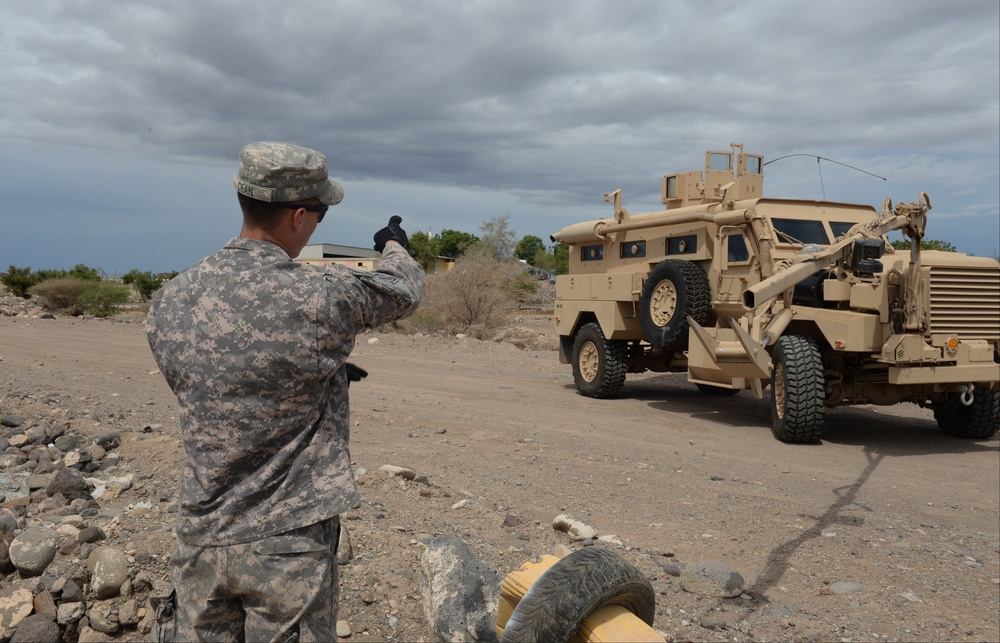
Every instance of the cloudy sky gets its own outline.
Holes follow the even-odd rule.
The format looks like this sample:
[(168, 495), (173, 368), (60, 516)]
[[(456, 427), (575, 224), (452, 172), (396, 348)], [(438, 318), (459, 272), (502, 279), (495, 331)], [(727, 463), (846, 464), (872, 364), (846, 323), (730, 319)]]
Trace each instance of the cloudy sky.
[[(611, 215), (601, 195), (622, 187), (625, 206), (633, 213), (657, 209), (662, 174), (701, 168), (705, 151), (738, 142), (767, 159), (802, 153), (766, 166), (765, 195), (880, 203), (884, 197), (908, 202), (927, 190), (933, 202), (927, 237), (950, 241), (964, 252), (992, 256), (1000, 247), (1000, 8), (996, 0), (802, 1), (465, 0), (133, 1), (17, 0), (0, 4), (0, 271), (12, 264), (40, 269), (86, 264), (114, 275), (136, 268), (158, 272), (185, 268), (238, 234), (241, 221), (231, 181), (241, 145), (258, 140), (285, 140), (324, 151), (347, 196), (319, 228), (312, 241), (363, 246), (391, 214), (401, 214), (407, 230), (477, 232), (481, 221), (506, 214), (518, 235), (547, 236), (576, 221)], [(824, 160), (816, 155), (854, 166), (885, 180)]]

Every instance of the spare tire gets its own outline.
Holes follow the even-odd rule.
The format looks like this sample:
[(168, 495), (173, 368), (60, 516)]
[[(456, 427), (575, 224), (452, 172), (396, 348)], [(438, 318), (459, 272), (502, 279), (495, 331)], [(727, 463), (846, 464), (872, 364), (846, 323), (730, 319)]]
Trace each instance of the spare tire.
[(655, 614), (655, 593), (650, 583), (636, 567), (610, 550), (595, 547), (575, 551), (558, 561), (533, 584), (515, 608), (505, 626), (500, 643), (548, 641), (553, 643), (569, 641), (590, 614), (602, 607), (610, 605), (622, 606), (647, 624), (652, 626)]
[(644, 336), (651, 345), (670, 351), (681, 351), (686, 349), (688, 344), (689, 316), (699, 324), (706, 324), (711, 312), (711, 288), (706, 274), (697, 264), (684, 260), (665, 260), (658, 264), (650, 271), (643, 288), (640, 304), (640, 320)]

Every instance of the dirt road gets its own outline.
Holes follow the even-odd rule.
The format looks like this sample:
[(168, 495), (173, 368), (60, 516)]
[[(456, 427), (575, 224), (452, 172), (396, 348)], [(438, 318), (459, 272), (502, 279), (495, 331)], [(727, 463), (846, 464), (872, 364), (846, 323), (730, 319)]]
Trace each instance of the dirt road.
[[(630, 375), (619, 399), (597, 401), (576, 394), (569, 366), (559, 365), (555, 350), (519, 349), (511, 344), (445, 337), (376, 334), (359, 337), (353, 360), (371, 375), (352, 389), (352, 451), (366, 503), (347, 518), (356, 560), (343, 568), (343, 616), (356, 632), (393, 640), (430, 639), (418, 592), (420, 536), (449, 533), (461, 536), (479, 557), (503, 574), (561, 542), (576, 547), (550, 525), (563, 512), (623, 541), (613, 548), (648, 574), (658, 594), (656, 629), (675, 640), (999, 640), (1000, 634), (1000, 449), (997, 441), (963, 441), (940, 433), (929, 413), (914, 406), (850, 409), (828, 416), (821, 445), (785, 445), (771, 438), (769, 404), (744, 393), (726, 399), (701, 394), (681, 376)], [(0, 318), (0, 414), (46, 413), (46, 395), (73, 414), (79, 431), (122, 430), (122, 455), (147, 478), (147, 493), (167, 497), (175, 490), (180, 451), (174, 401), (151, 359), (138, 321)], [(723, 561), (746, 578), (743, 598), (719, 599), (683, 592), (675, 573), (692, 562)], [(162, 570), (172, 544), (172, 516), (164, 504), (150, 521), (132, 526), (130, 537)], [(430, 478), (431, 488), (377, 474), (383, 463), (408, 467)], [(552, 331), (544, 319), (525, 322), (544, 346)], [(725, 622), (725, 629), (698, 627), (713, 618)], [(854, 593), (830, 592), (853, 582)]]

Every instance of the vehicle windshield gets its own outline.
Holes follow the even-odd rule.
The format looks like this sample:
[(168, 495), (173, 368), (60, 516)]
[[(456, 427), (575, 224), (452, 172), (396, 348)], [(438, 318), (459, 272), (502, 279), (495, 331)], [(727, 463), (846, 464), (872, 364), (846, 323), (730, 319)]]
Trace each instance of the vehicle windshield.
[(830, 221), (829, 224), (835, 239), (847, 233), (857, 222), (852, 222)]
[(781, 238), (781, 241), (800, 245), (811, 244), (827, 245), (830, 243), (822, 221), (810, 220), (803, 220), (784, 218), (772, 218), (772, 223)]

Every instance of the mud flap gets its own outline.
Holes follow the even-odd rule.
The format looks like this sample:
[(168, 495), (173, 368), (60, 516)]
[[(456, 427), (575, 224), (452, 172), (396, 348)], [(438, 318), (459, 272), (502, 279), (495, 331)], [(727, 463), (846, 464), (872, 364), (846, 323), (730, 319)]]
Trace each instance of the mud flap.
[(151, 633), (151, 640), (160, 643), (171, 643), (175, 640), (176, 630), (176, 590), (172, 590), (167, 596), (150, 596), (149, 601), (150, 605), (154, 612), (154, 618)]

